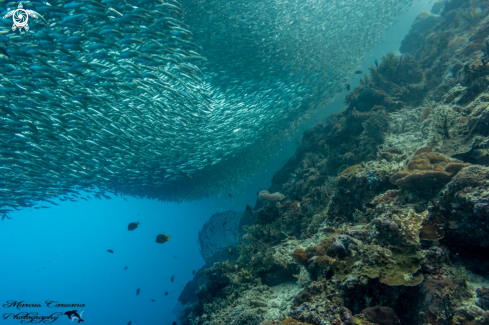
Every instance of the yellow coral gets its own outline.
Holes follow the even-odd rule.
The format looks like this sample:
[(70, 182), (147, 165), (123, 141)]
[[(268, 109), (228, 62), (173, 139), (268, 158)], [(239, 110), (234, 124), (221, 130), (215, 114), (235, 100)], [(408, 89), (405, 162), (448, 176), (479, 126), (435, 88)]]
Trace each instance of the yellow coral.
[(420, 214), (415, 213), (411, 208), (406, 217), (402, 216), (393, 215), (392, 219), (399, 227), (402, 230), (403, 234), (408, 242), (417, 246), (420, 242), (419, 234), (422, 227), (422, 223), (428, 214), (427, 210)]

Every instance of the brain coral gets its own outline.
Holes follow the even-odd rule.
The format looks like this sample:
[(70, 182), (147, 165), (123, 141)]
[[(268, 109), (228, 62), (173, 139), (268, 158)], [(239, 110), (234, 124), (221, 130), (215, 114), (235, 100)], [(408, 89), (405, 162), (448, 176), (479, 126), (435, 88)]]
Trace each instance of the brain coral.
[(451, 178), (463, 168), (470, 165), (470, 164), (459, 161), (451, 161), (450, 159), (439, 153), (433, 152), (424, 152), (415, 156), (409, 163), (406, 169), (397, 173), (390, 177), (391, 183), (403, 187), (407, 187), (422, 188), (426, 189), (435, 188), (450, 182)]

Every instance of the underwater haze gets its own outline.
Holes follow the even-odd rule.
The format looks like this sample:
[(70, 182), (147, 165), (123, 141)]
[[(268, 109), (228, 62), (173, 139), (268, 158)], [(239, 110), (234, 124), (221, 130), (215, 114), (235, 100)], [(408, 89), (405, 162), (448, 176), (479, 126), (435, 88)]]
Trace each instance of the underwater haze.
[(470, 325), (489, 324), (489, 76), (489, 0), (249, 0), (51, 0), (9, 1), (1, 1), (0, 36), (0, 286), (1, 324), (45, 323), (201, 325), (288, 325), (416, 324)]

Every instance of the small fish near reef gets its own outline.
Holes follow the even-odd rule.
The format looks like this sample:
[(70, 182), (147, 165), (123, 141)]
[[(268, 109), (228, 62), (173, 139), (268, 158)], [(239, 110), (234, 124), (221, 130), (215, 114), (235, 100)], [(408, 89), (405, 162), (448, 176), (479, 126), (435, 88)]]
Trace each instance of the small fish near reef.
[(161, 234), (157, 236), (156, 241), (156, 242), (161, 244), (167, 242), (170, 238), (170, 236), (169, 235), (165, 235)]
[(139, 221), (136, 223), (133, 222), (128, 225), (128, 231), (132, 231), (136, 229), (137, 228), (138, 228), (139, 223), (140, 225)]
[(252, 211), (252, 207), (250, 205), (246, 205), (246, 210), (251, 211)]
[(192, 270), (192, 275), (195, 275), (196, 271), (194, 270)]
[(333, 228), (329, 227), (323, 227), (325, 228), (320, 228), (319, 227), (318, 232), (327, 233), (325, 234), (334, 233), (337, 231)]
[(360, 70), (357, 70), (353, 73), (357, 74), (361, 74), (364, 72)]
[(284, 260), (284, 264), (283, 262), (284, 268), (287, 268), (288, 262), (287, 260)]
[(171, 282), (174, 282), (175, 277), (173, 274), (171, 277)]
[(6, 213), (4, 213), (1, 220), (3, 221), (5, 218), (9, 219), (13, 219), (9, 217), (8, 216)]
[(471, 153), (472, 157), (476, 158), (481, 158), (488, 155), (489, 153), (489, 149), (476, 149)]
[(305, 234), (306, 237), (309, 238), (313, 238), (313, 236), (309, 234)]
[(359, 325), (364, 324), (366, 324), (365, 321), (359, 318), (352, 316), (350, 316), (348, 320), (351, 324)]
[(108, 251), (107, 249), (107, 252), (112, 253), (114, 253), (114, 251), (109, 249)]
[(187, 178), (192, 179), (192, 176), (191, 175), (187, 175)]
[(350, 84), (347, 84), (346, 86), (346, 90), (349, 91), (350, 91), (351, 87)]

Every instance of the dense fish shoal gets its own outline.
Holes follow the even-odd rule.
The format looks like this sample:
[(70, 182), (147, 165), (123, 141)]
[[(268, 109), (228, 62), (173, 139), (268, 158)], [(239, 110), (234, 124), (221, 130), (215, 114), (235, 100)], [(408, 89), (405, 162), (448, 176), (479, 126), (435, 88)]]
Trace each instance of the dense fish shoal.
[[(261, 1), (254, 4), (220, 0), (208, 1), (193, 0), (181, 4), (177, 1), (129, 0), (97, 0), (65, 1), (22, 1), (23, 9), (35, 12), (40, 18), (28, 17), (28, 30), (12, 31), (12, 17), (0, 18), (0, 180), (0, 211), (30, 206), (39, 201), (62, 196), (67, 200), (77, 200), (72, 195), (80, 190), (93, 191), (98, 198), (107, 192), (120, 193), (169, 201), (192, 200), (220, 193), (250, 175), (255, 167), (269, 158), (269, 151), (301, 122), (341, 91), (363, 57), (411, 1), (382, 1)], [(18, 8), (19, 2), (3, 2), (1, 17)]]

